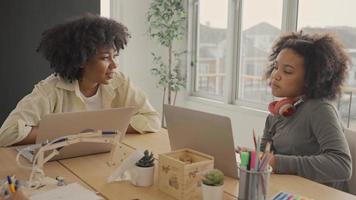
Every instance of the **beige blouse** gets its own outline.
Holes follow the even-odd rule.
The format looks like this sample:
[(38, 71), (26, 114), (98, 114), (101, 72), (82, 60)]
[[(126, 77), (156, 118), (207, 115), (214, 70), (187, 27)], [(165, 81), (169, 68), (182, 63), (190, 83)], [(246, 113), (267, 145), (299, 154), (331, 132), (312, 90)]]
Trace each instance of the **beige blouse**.
[[(26, 96), (19, 102), (14, 110), (10, 114), (3, 124), (0, 129), (0, 146), (9, 146), (22, 140), (27, 136), (30, 131), (32, 126), (38, 126), (40, 120), (44, 114), (77, 111), (83, 111), (88, 110), (85, 103), (80, 94), (79, 86), (77, 81), (70, 82), (66, 81), (59, 76), (52, 75), (36, 84), (32, 92)], [(152, 132), (158, 132), (160, 125), (159, 115), (151, 105), (146, 96), (142, 91), (132, 85), (131, 81), (121, 73), (117, 72), (107, 85), (101, 85), (102, 100), (103, 108), (112, 108), (130, 106), (136, 107), (135, 115), (132, 118), (130, 124), (134, 129), (141, 133)]]

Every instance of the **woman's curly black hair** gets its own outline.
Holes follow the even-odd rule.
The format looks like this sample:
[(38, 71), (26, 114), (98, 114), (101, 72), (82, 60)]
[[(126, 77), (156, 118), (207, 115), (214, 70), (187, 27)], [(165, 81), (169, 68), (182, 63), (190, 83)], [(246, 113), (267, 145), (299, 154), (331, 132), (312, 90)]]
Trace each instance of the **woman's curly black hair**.
[(43, 32), (37, 51), (41, 53), (50, 63), (50, 67), (54, 69), (56, 75), (59, 75), (63, 78), (69, 81), (77, 80), (82, 77), (83, 70), (82, 66), (86, 62), (95, 55), (96, 55), (99, 47), (112, 46), (119, 52), (120, 49), (124, 49), (129, 36), (128, 29), (123, 25), (113, 20), (88, 13), (80, 17), (65, 23), (57, 25)]
[(308, 98), (313, 99), (317, 98), (333, 100), (334, 99), (341, 94), (341, 87), (344, 82), (347, 75), (348, 68), (351, 64), (350, 58), (340, 43), (330, 34), (325, 33), (323, 34), (307, 34), (300, 32), (296, 33), (291, 33), (281, 36), (272, 47), (272, 52), (269, 56), (269, 64), (265, 76), (270, 79), (273, 70), (275, 61), (279, 53), (286, 48), (291, 49), (304, 59), (305, 74), (304, 81), (304, 95)]

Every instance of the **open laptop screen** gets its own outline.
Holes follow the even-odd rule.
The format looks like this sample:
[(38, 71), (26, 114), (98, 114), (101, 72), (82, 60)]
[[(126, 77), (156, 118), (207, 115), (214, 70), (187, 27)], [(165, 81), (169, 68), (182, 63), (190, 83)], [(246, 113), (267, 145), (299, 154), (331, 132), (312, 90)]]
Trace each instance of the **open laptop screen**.
[[(37, 136), (36, 143), (42, 143), (48, 140), (50, 141), (63, 136), (76, 134), (84, 132), (101, 130), (99, 131), (114, 132), (118, 132), (122, 134), (125, 134), (134, 111), (134, 107), (123, 107), (121, 108), (115, 108), (91, 111), (70, 112), (50, 114), (44, 116), (40, 122)], [(55, 160), (99, 153), (111, 151), (111, 144), (89, 143), (83, 142), (64, 147), (60, 149), (60, 153), (51, 160)]]
[(172, 150), (184, 148), (190, 148), (207, 154), (213, 156), (215, 161), (214, 164), (215, 168), (219, 169), (224, 172), (225, 175), (230, 177), (237, 178), (237, 167), (233, 137), (230, 119), (228, 117), (202, 112), (179, 107), (167, 105), (164, 105), (164, 112), (166, 119), (170, 143)]

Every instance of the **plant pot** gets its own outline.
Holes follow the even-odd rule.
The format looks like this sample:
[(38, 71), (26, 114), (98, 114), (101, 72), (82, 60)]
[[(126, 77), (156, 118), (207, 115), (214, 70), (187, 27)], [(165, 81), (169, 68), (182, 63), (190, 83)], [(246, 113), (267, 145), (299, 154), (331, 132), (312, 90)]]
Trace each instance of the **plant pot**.
[(202, 185), (202, 190), (203, 200), (222, 200), (223, 198), (223, 186), (225, 185), (217, 186), (211, 186), (203, 184)]
[(153, 185), (154, 179), (154, 166), (150, 167), (143, 167), (133, 166), (135, 167), (131, 170), (130, 171), (131, 179), (131, 183), (136, 186), (145, 187), (147, 187)]

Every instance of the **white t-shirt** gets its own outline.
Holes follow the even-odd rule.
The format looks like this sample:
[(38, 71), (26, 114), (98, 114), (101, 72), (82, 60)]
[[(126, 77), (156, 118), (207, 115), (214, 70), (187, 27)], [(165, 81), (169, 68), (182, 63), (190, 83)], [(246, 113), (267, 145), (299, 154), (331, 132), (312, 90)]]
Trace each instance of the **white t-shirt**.
[(98, 87), (96, 94), (90, 97), (86, 97), (85, 95), (80, 92), (80, 94), (85, 103), (88, 110), (98, 110), (103, 108), (102, 102), (101, 91), (100, 87)]

